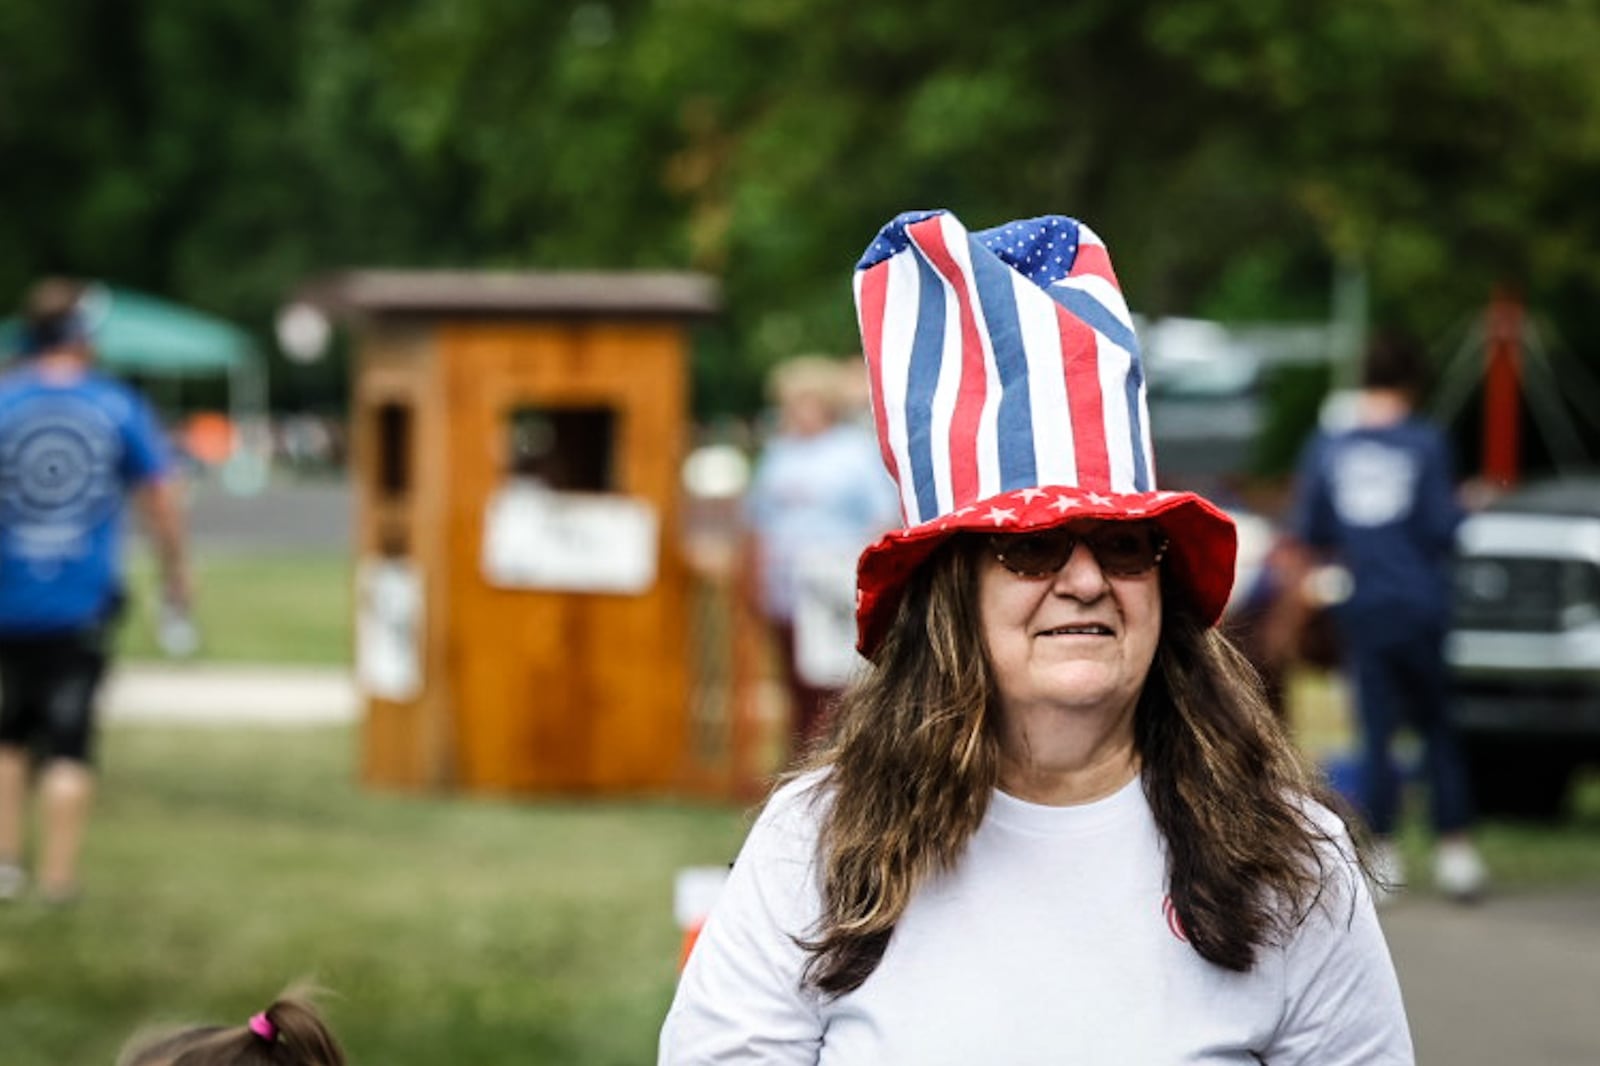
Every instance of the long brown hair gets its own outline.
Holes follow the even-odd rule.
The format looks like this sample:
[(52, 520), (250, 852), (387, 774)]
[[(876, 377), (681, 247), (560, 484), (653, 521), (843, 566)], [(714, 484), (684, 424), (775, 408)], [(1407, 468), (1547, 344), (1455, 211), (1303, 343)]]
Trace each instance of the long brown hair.
[(273, 1029), (270, 1040), (251, 1029), (249, 1025), (191, 1027), (155, 1037), (136, 1037), (118, 1060), (118, 1066), (346, 1066), (343, 1050), (311, 1001), (309, 988), (298, 986), (281, 994), (262, 1014)]
[[(874, 971), (912, 895), (927, 879), (955, 866), (982, 820), (999, 775), (997, 694), (977, 612), (977, 542), (956, 537), (918, 568), (871, 670), (843, 697), (833, 737), (800, 772), (823, 770), (825, 783), (815, 797), (826, 802), (818, 841), (823, 911), (813, 936), (800, 942), (808, 954), (805, 981), (827, 996), (857, 989)], [(1133, 721), (1144, 790), (1167, 845), (1170, 896), (1190, 942), (1205, 959), (1233, 971), (1250, 970), (1259, 949), (1303, 920), (1321, 893), (1324, 833), (1304, 807), (1308, 798), (1336, 808), (1338, 803), (1316, 780), (1273, 717), (1255, 671), (1223, 636), (1199, 622), (1173, 585), (1164, 582), (1162, 633)]]

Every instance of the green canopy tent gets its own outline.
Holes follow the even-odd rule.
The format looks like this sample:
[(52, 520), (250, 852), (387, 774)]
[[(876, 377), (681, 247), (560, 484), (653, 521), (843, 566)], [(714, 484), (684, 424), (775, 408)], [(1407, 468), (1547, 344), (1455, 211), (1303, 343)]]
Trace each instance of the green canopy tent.
[[(111, 373), (170, 379), (223, 376), (227, 379), (229, 415), (239, 434), (240, 445), (223, 475), (225, 484), (237, 490), (252, 491), (265, 478), (268, 450), (266, 427), (266, 363), (254, 341), (246, 332), (219, 318), (134, 290), (94, 284), (85, 293), (81, 304), (101, 366)], [(20, 351), (21, 323), (13, 317), (0, 324), (0, 349), (13, 356)]]

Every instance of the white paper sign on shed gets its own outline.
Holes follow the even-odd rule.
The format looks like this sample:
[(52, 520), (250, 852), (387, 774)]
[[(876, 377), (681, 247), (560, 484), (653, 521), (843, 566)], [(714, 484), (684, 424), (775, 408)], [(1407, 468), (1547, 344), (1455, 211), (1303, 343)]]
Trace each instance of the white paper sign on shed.
[(641, 595), (656, 581), (659, 546), (659, 516), (647, 501), (619, 495), (555, 492), (532, 480), (512, 480), (491, 498), (486, 514), (482, 566), (485, 579), (495, 587)]
[(424, 613), (424, 596), (422, 576), (412, 563), (400, 559), (366, 558), (357, 567), (357, 609), (355, 651), (357, 679), (362, 691), (371, 697), (399, 702), (416, 698), (422, 690), (423, 676), (421, 656)]

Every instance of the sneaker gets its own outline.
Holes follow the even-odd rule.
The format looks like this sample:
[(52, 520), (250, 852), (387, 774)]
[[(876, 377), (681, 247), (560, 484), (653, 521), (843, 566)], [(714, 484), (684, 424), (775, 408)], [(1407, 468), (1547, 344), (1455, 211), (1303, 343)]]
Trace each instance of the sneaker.
[(1397, 845), (1386, 839), (1380, 839), (1374, 844), (1371, 855), (1369, 883), (1375, 904), (1380, 907), (1392, 902), (1400, 896), (1406, 886), (1406, 877), (1403, 857)]
[(13, 901), (21, 898), (26, 890), (28, 880), (26, 872), (19, 864), (12, 862), (0, 862), (0, 901)]
[(1434, 875), (1436, 887), (1445, 895), (1459, 902), (1470, 902), (1480, 898), (1488, 883), (1488, 870), (1478, 851), (1469, 841), (1451, 841), (1438, 844), (1434, 857)]

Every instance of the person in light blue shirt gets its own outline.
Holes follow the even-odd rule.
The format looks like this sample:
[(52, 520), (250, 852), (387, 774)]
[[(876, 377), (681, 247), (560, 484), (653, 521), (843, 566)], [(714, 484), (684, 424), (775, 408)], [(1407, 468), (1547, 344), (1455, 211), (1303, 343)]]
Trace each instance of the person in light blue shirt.
[(1298, 539), (1342, 566), (1350, 578), (1349, 594), (1334, 611), (1356, 699), (1362, 746), (1361, 806), (1378, 841), (1377, 866), (1394, 887), (1405, 883), (1398, 852), (1390, 841), (1398, 820), (1399, 794), (1389, 750), (1401, 725), (1413, 727), (1423, 742), (1434, 828), (1441, 842), (1435, 857), (1435, 877), (1440, 889), (1457, 898), (1475, 898), (1485, 887), (1486, 870), (1469, 837), (1472, 814), (1465, 764), (1451, 717), (1444, 643), (1452, 606), (1450, 570), (1456, 530), (1464, 515), (1456, 497), (1450, 445), (1439, 429), (1413, 413), (1424, 365), (1415, 344), (1398, 335), (1379, 333), (1368, 348), (1352, 424), (1317, 434), (1302, 453), (1290, 526)]
[[(849, 416), (853, 367), (825, 357), (803, 356), (777, 365), (768, 384), (778, 412), (779, 428), (762, 450), (743, 507), (749, 538), (747, 550), (756, 610), (771, 626), (791, 700), (791, 745), (797, 751), (819, 738), (828, 725), (828, 710), (844, 685), (844, 673), (854, 661), (854, 563), (862, 548), (899, 523), (898, 499), (893, 482), (885, 474), (873, 432)], [(827, 619), (837, 617), (838, 626), (828, 628)]]
[(95, 697), (107, 665), (109, 634), (122, 603), (121, 538), (124, 512), (130, 498), (143, 514), (158, 550), (166, 604), (187, 611), (190, 595), (182, 528), (164, 436), (146, 402), (128, 386), (96, 372), (89, 327), (81, 305), (81, 286), (63, 279), (48, 279), (33, 287), (24, 306), (23, 361), (0, 379), (0, 899), (19, 897), (27, 885), (22, 846), (32, 764), (37, 757), (41, 828), (37, 886), (46, 901), (69, 901), (78, 891), (78, 856), (93, 791), (92, 757)]

